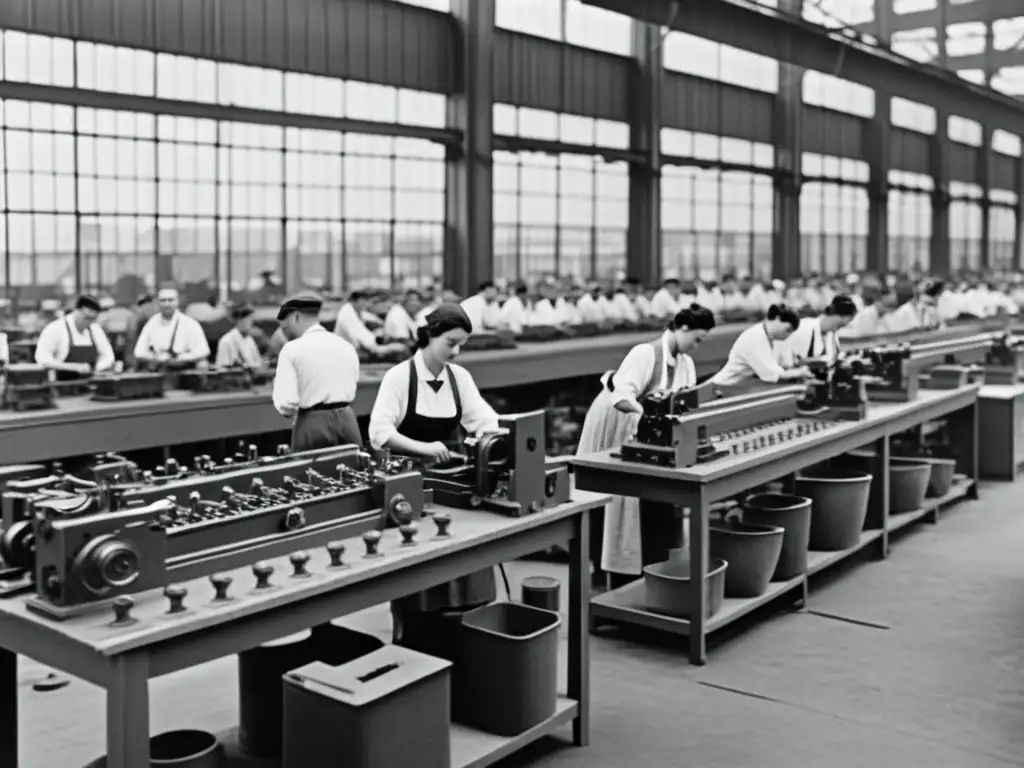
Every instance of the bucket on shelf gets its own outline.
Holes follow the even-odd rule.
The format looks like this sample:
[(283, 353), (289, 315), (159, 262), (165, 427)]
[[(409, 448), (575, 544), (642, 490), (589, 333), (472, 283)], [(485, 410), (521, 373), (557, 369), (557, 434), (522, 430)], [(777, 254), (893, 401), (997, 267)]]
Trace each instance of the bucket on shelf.
[(892, 456), (892, 462), (903, 462), (926, 463), (930, 465), (931, 469), (926, 492), (926, 497), (941, 497), (950, 492), (954, 479), (956, 464), (956, 460), (951, 458), (942, 458), (930, 456), (919, 456), (909, 455), (905, 456)]
[(560, 614), (519, 603), (497, 602), (466, 612), (459, 627), (458, 649), (457, 654), (459, 670), (453, 681), (452, 704), (452, 720), (499, 736), (516, 736), (552, 717), (557, 707), (558, 631), (561, 621)]
[[(643, 567), (647, 607), (653, 612), (683, 618), (690, 617), (690, 598), (692, 586), (691, 571), (688, 559), (673, 555), (669, 560)], [(708, 572), (703, 582), (705, 593), (706, 617), (710, 618), (720, 610), (725, 596), (725, 576), (728, 566), (726, 561), (712, 557), (708, 565)]]
[[(224, 753), (223, 746), (214, 734), (198, 730), (177, 730), (159, 734), (150, 738), (150, 768), (221, 768), (224, 764)], [(88, 764), (85, 768), (107, 768), (107, 757), (103, 756)]]
[(819, 472), (813, 475), (799, 475), (796, 481), (797, 493), (811, 500), (811, 516), (809, 548), (816, 551), (838, 551), (851, 548), (859, 543), (866, 519), (872, 476), (864, 472), (835, 470), (828, 472)]
[(763, 493), (750, 496), (743, 502), (743, 521), (750, 524), (783, 528), (782, 542), (779, 558), (772, 577), (772, 581), (785, 581), (801, 575), (807, 571), (807, 557), (811, 520), (811, 500), (801, 496), (779, 493)]
[(890, 515), (914, 511), (922, 507), (930, 481), (933, 466), (925, 460), (905, 459), (890, 461), (889, 478), (890, 485), (889, 504)]
[(725, 521), (711, 525), (709, 532), (710, 556), (730, 563), (725, 573), (725, 597), (750, 598), (764, 594), (778, 565), (786, 530), (781, 527), (746, 523), (730, 518)]

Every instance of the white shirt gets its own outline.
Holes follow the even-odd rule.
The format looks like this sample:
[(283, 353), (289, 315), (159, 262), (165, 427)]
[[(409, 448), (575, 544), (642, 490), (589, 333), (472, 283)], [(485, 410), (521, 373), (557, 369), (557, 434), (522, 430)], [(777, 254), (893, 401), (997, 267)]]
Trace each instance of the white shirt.
[(251, 335), (244, 337), (237, 328), (233, 328), (220, 339), (217, 346), (216, 367), (223, 368), (242, 366), (249, 368), (258, 368), (262, 366), (262, 357), (255, 340)]
[[(643, 343), (632, 348), (614, 374), (614, 392), (616, 404), (625, 401), (637, 402), (638, 397), (644, 392), (655, 373), (654, 367), (657, 359), (653, 346), (649, 343)], [(697, 378), (694, 364), (691, 357), (682, 352), (674, 357), (668, 354), (668, 341), (670, 333), (666, 331), (661, 337), (662, 353), (662, 365), (656, 389), (661, 390), (669, 389), (673, 391), (696, 386)]]
[(783, 365), (792, 365), (809, 358), (824, 358), (830, 362), (834, 360), (838, 353), (838, 342), (834, 333), (823, 333), (820, 324), (820, 318), (805, 318), (800, 321), (799, 327), (784, 341), (778, 344), (780, 354), (778, 356)]
[(565, 318), (558, 312), (550, 300), (546, 298), (541, 298), (534, 303), (532, 311), (530, 313), (528, 324), (535, 326), (558, 326), (566, 324)]
[(577, 307), (579, 314), (581, 323), (591, 323), (598, 324), (603, 322), (607, 316), (601, 304), (589, 293), (582, 295), (577, 303)]
[(292, 416), (299, 410), (326, 403), (351, 403), (356, 395), (360, 369), (359, 359), (354, 346), (337, 335), (328, 332), (321, 324), (312, 325), (300, 338), (287, 342), (280, 352), (273, 387), (273, 404), (282, 415)]
[(497, 328), (500, 321), (500, 309), (496, 302), (487, 302), (482, 294), (477, 294), (462, 301), (461, 306), (468, 316), (475, 331)]
[(614, 295), (611, 303), (617, 310), (619, 317), (630, 322), (635, 322), (639, 319), (637, 309), (631, 298), (625, 292), (618, 292)]
[(461, 426), (472, 434), (498, 430), (498, 416), (481, 395), (470, 373), (459, 365), (449, 364), (438, 378), (445, 382), (436, 393), (428, 383), (435, 378), (426, 367), (421, 350), (410, 359), (393, 367), (383, 376), (370, 417), (369, 436), (372, 446), (379, 451), (397, 432), (407, 413), (410, 367), (415, 364), (418, 380), (416, 414), (433, 418), (452, 418), (457, 411), (447, 370), (453, 375), (458, 388), (462, 411)]
[[(185, 355), (201, 359), (209, 356), (210, 350), (201, 323), (176, 310), (169, 321), (159, 313), (148, 320), (139, 335), (134, 352), (136, 358), (149, 358), (156, 354), (172, 352), (179, 356)], [(173, 349), (170, 348), (173, 338)]]
[(763, 324), (759, 323), (746, 329), (738, 336), (731, 349), (725, 366), (710, 380), (715, 384), (722, 386), (729, 386), (741, 383), (748, 379), (755, 377), (767, 383), (777, 383), (785, 370), (776, 358), (775, 350)]
[(919, 329), (926, 326), (924, 314), (921, 307), (914, 300), (906, 302), (889, 314), (883, 320), (884, 333), (902, 333)]
[(634, 303), (637, 312), (640, 317), (650, 317), (654, 316), (652, 310), (652, 301), (645, 295), (641, 293), (636, 296)]
[(376, 344), (376, 337), (367, 327), (350, 301), (346, 302), (339, 310), (333, 332), (357, 348), (372, 349)]
[(521, 333), (528, 320), (528, 314), (525, 305), (518, 295), (514, 295), (507, 299), (501, 308), (500, 322), (500, 326), (507, 329), (516, 334)]
[[(79, 331), (71, 316), (54, 320), (45, 326), (39, 337), (35, 352), (35, 362), (44, 365), (64, 362), (69, 354), (70, 345), (91, 347), (95, 344), (97, 355), (95, 370), (100, 371), (112, 368), (115, 361), (115, 356), (110, 343), (104, 331), (98, 324), (94, 323), (83, 331)], [(4, 334), (3, 345), (3, 360), (9, 360), (7, 338)]]
[(601, 295), (595, 302), (604, 319), (610, 321), (620, 321), (625, 319), (620, 305), (613, 301), (608, 299), (605, 295)]
[(0, 362), (9, 363), (10, 359), (9, 347), (7, 334), (3, 333), (0, 333)]
[(663, 318), (674, 317), (680, 310), (680, 306), (667, 289), (663, 288), (656, 292), (651, 302), (651, 314), (655, 317)]
[(403, 340), (407, 339), (414, 340), (416, 337), (417, 325), (403, 305), (395, 303), (389, 310), (384, 320), (383, 331), (385, 338), (397, 340)]
[(880, 312), (879, 305), (875, 303), (864, 307), (857, 313), (852, 321), (838, 333), (841, 338), (859, 338), (878, 335), (885, 332), (884, 319)]

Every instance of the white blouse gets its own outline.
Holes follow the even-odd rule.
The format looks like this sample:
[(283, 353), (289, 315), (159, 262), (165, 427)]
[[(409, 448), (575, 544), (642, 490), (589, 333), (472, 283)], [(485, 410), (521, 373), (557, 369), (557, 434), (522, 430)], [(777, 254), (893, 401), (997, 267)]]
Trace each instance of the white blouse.
[[(108, 337), (98, 323), (94, 323), (83, 331), (79, 330), (72, 319), (68, 317), (51, 321), (40, 334), (35, 351), (35, 362), (41, 364), (52, 364), (64, 362), (69, 354), (71, 344), (78, 346), (95, 346), (97, 355), (96, 370), (103, 371), (112, 368), (115, 362), (115, 356)], [(6, 336), (4, 336), (3, 348), (5, 353), (0, 359), (8, 360)]]
[(777, 383), (785, 370), (778, 360), (772, 343), (763, 324), (759, 323), (743, 331), (737, 338), (732, 347), (725, 365), (711, 380), (715, 385), (728, 386), (739, 384), (755, 376), (766, 383)]
[(302, 336), (287, 343), (280, 352), (273, 385), (273, 405), (284, 416), (293, 417), (299, 410), (327, 403), (351, 402), (355, 399), (360, 371), (360, 363), (354, 346), (318, 324), (309, 328)]
[[(443, 371), (438, 378), (446, 383), (436, 392), (428, 383), (436, 378), (428, 370), (423, 359), (422, 351), (418, 351), (411, 360), (398, 364), (386, 372), (381, 382), (370, 417), (369, 434), (371, 445), (378, 450), (383, 449), (389, 440), (396, 434), (407, 413), (410, 365), (415, 365), (418, 378), (416, 413), (422, 416), (437, 418), (451, 418), (457, 413), (452, 388), (447, 372)], [(498, 415), (482, 397), (471, 374), (461, 366), (449, 363), (448, 368), (455, 379), (462, 408), (461, 426), (470, 434), (498, 430)]]
[(803, 318), (796, 330), (785, 341), (778, 345), (780, 353), (778, 357), (783, 365), (793, 365), (802, 360), (810, 358), (823, 358), (830, 362), (836, 359), (839, 349), (835, 333), (823, 333), (820, 324), (820, 318)]
[[(655, 373), (656, 355), (653, 346), (649, 343), (643, 343), (632, 348), (614, 374), (614, 393), (617, 397), (615, 403), (627, 401), (637, 402), (639, 397), (643, 394)], [(674, 391), (696, 386), (697, 382), (695, 366), (691, 357), (683, 352), (674, 357), (668, 354), (669, 331), (661, 336), (662, 352), (662, 364), (656, 389)], [(602, 381), (606, 385), (608, 375)]]

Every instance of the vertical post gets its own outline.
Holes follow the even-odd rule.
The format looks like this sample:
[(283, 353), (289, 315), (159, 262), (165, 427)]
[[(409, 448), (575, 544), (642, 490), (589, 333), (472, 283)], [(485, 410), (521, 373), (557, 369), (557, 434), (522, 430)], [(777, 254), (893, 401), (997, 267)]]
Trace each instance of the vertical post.
[[(991, 216), (992, 212), (991, 195), (992, 165), (992, 141), (993, 131), (991, 126), (982, 123), (982, 140), (979, 149), (979, 167), (978, 180), (982, 195), (981, 203), (982, 225), (980, 255), (980, 266), (984, 271), (992, 268), (991, 240)], [(986, 85), (990, 85), (996, 71), (993, 65), (993, 52), (994, 44), (993, 19), (990, 17), (985, 19), (984, 75)]]
[[(773, 250), (772, 257), (772, 275), (776, 278), (792, 278), (801, 274), (800, 198), (802, 185), (802, 88), (805, 70), (790, 64), (779, 63), (779, 86), (774, 104), (773, 123), (773, 141), (775, 149)], [(802, 0), (780, 0), (779, 7), (783, 12), (802, 15)]]
[[(929, 163), (933, 181), (931, 235), (931, 258), (930, 271), (934, 274), (947, 275), (951, 268), (949, 221), (950, 197), (949, 192), (948, 145), (948, 126), (949, 112), (941, 105), (937, 104), (935, 108), (936, 116), (936, 131), (929, 144)], [(948, 0), (938, 0), (938, 13), (939, 21), (936, 35), (939, 48), (937, 60), (937, 64), (944, 68), (948, 66), (947, 45), (947, 20)]]
[(469, 295), (479, 283), (492, 279), (494, 266), (493, 251), (493, 74), (494, 62), (493, 45), (495, 10), (495, 0), (451, 0), (452, 15), (458, 28), (456, 59), (456, 87), (448, 98), (447, 125), (462, 132), (462, 145), (450, 148), (446, 160), (446, 233), (444, 253), (444, 286), (462, 295)]
[(633, 83), (630, 89), (630, 149), (640, 155), (638, 159), (629, 165), (629, 213), (626, 268), (626, 273), (647, 285), (660, 283), (662, 262), (661, 231), (661, 165), (660, 152), (661, 102), (664, 76), (662, 31), (660, 27), (634, 20), (632, 26)]
[[(882, 273), (889, 269), (889, 236), (888, 205), (889, 191), (888, 174), (891, 167), (891, 104), (892, 96), (888, 91), (876, 90), (874, 115), (865, 134), (864, 154), (869, 164), (869, 180), (868, 184), (869, 210), (867, 256), (867, 270)], [(875, 22), (879, 39), (887, 44), (890, 40), (892, 6), (890, 0), (875, 0), (874, 5)]]
[(1017, 160), (1014, 167), (1014, 186), (1016, 194), (1016, 201), (1014, 206), (1015, 220), (1014, 247), (1013, 258), (1010, 268), (1018, 270), (1024, 261), (1024, 221), (1024, 151)]

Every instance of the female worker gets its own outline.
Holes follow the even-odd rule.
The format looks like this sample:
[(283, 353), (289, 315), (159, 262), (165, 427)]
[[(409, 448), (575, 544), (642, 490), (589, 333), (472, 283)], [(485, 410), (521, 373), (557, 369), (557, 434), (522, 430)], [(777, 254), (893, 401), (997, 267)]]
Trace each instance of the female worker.
[[(461, 442), (461, 432), (477, 433), (498, 430), (498, 416), (482, 397), (470, 373), (452, 362), (474, 329), (466, 312), (458, 304), (442, 304), (426, 317), (426, 323), (417, 330), (417, 351), (412, 358), (393, 367), (383, 376), (370, 418), (369, 435), (371, 444), (375, 450), (385, 449), (419, 458), (428, 463), (447, 462)], [(395, 601), (392, 605), (395, 642), (413, 643), (432, 631), (432, 621), (446, 613), (461, 612), (495, 601), (496, 593), (493, 569), (488, 569)]]
[[(577, 455), (617, 449), (635, 432), (642, 410), (639, 399), (657, 390), (678, 390), (696, 386), (697, 380), (693, 361), (686, 352), (699, 344), (716, 323), (711, 311), (697, 304), (693, 304), (676, 313), (659, 339), (633, 347), (616, 371), (609, 371), (602, 378), (602, 388), (587, 413), (580, 437)], [(614, 575), (638, 575), (641, 571), (641, 542), (639, 504), (636, 498), (614, 497), (612, 503), (605, 508), (603, 539), (601, 550), (601, 569)]]
[(779, 361), (774, 343), (784, 341), (796, 330), (800, 323), (798, 315), (784, 304), (774, 304), (769, 307), (764, 321), (745, 330), (738, 336), (731, 349), (726, 364), (711, 380), (714, 385), (724, 388), (745, 384), (755, 378), (765, 383), (774, 384), (780, 382), (801, 380), (810, 375), (805, 365), (787, 370)]
[(799, 326), (781, 345), (779, 360), (790, 367), (804, 360), (811, 359), (823, 359), (831, 363), (837, 359), (840, 352), (838, 332), (850, 324), (858, 312), (856, 305), (850, 297), (845, 295), (838, 295), (826, 306), (822, 314), (817, 317), (801, 319)]

